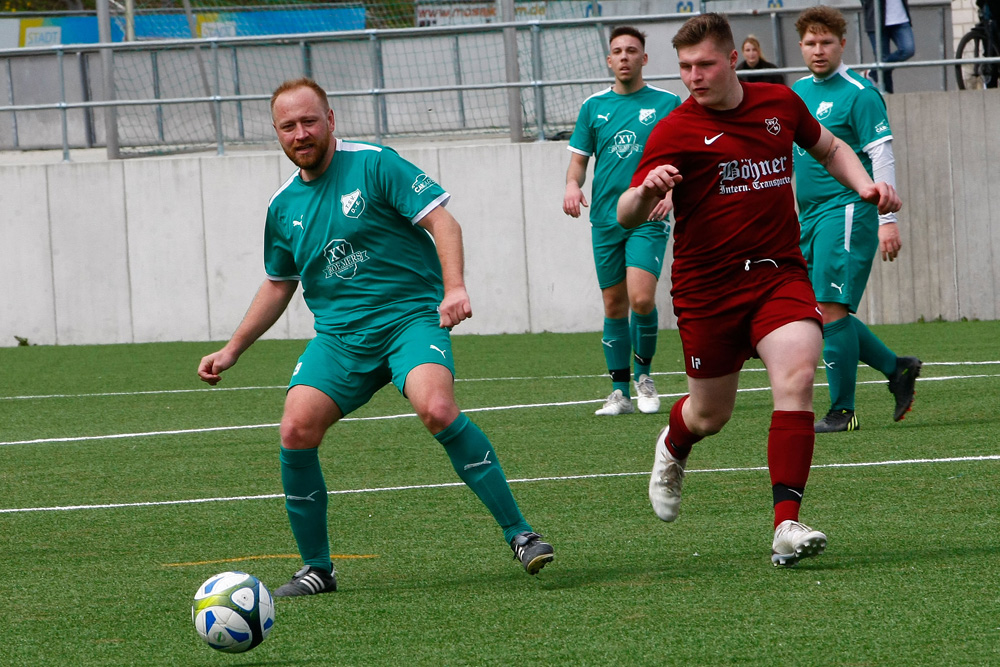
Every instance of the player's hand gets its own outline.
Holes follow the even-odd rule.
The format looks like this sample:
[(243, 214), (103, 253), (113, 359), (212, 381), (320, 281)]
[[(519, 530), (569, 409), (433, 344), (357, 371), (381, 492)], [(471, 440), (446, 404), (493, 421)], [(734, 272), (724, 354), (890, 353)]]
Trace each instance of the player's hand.
[(879, 245), (882, 261), (894, 261), (898, 254), (902, 246), (898, 226), (895, 222), (894, 223), (880, 224), (878, 230)]
[(653, 196), (658, 199), (662, 199), (670, 191), (680, 183), (683, 177), (680, 174), (678, 169), (672, 165), (661, 165), (656, 167), (648, 173), (642, 183), (637, 189), (641, 191), (639, 194), (644, 197)]
[(464, 287), (456, 287), (446, 291), (444, 298), (438, 308), (440, 319), (439, 326), (442, 328), (451, 328), (457, 325), (464, 320), (472, 317), (471, 301)]
[(672, 192), (668, 192), (664, 198), (657, 202), (651, 211), (648, 217), (648, 221), (661, 221), (667, 218), (668, 215), (673, 208), (672, 199)]
[(229, 353), (224, 348), (214, 353), (203, 357), (199, 365), (198, 372), (199, 378), (203, 381), (213, 386), (217, 384), (221, 381), (221, 373), (234, 365), (237, 361), (237, 357)]
[(580, 187), (574, 183), (569, 183), (567, 186), (563, 204), (563, 209), (564, 213), (577, 219), (581, 213), (581, 206), (587, 207), (588, 203)]
[(894, 187), (884, 182), (878, 182), (869, 187), (862, 189), (859, 194), (863, 200), (869, 203), (877, 205), (879, 214), (884, 214), (892, 212), (896, 212), (901, 209), (902, 203)]

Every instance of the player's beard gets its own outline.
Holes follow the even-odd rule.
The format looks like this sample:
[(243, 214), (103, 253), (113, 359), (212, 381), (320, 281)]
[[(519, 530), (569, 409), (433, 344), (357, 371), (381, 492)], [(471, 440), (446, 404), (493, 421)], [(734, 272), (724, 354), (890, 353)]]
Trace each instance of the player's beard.
[(298, 146), (292, 146), (285, 150), (287, 157), (298, 167), (307, 171), (313, 170), (321, 166), (324, 161), (330, 146), (331, 138), (330, 134), (325, 133), (312, 142), (313, 152), (310, 156), (306, 157), (298, 155), (295, 150)]

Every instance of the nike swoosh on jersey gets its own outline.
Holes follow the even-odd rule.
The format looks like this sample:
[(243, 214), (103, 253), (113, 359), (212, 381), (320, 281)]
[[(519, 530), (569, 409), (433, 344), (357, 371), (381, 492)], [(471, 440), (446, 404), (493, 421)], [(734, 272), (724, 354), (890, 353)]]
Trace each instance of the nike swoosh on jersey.
[(722, 136), (723, 136), (724, 132), (723, 132), (711, 138), (705, 137), (704, 140), (705, 145), (710, 145), (713, 143)]

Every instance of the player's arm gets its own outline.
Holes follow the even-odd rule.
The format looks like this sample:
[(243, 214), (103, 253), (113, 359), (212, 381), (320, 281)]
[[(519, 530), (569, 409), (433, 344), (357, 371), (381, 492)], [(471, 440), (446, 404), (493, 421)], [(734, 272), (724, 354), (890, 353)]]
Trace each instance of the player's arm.
[(649, 220), (654, 209), (683, 178), (673, 165), (659, 165), (648, 172), (640, 185), (631, 187), (620, 196), (617, 206), (617, 218), (620, 225), (627, 229), (631, 229)]
[(461, 227), (452, 215), (442, 206), (437, 206), (416, 223), (428, 231), (434, 239), (442, 269), (444, 292), (444, 298), (439, 306), (440, 326), (449, 328), (472, 316), (471, 304), (464, 282), (464, 253)]
[(199, 365), (198, 372), (199, 378), (211, 385), (217, 384), (221, 379), (221, 373), (234, 365), (242, 353), (248, 348), (276, 322), (288, 305), (298, 285), (298, 280), (288, 280), (282, 281), (266, 279), (262, 284), (243, 319), (230, 340), (223, 348), (212, 354), (203, 357)]
[(835, 136), (827, 129), (821, 126), (820, 140), (812, 147), (807, 149), (811, 156), (817, 160), (840, 183), (858, 193), (864, 201), (877, 205), (880, 214), (895, 212), (901, 208), (901, 201), (893, 186), (883, 181), (874, 182), (857, 156), (846, 143)]
[[(895, 187), (895, 179), (894, 158), (891, 139), (863, 149), (872, 162), (873, 180), (877, 182), (883, 181)], [(896, 213), (892, 212), (885, 214), (879, 215), (879, 226), (878, 230), (879, 246), (882, 261), (893, 261), (897, 256), (902, 246)]]
[(589, 157), (572, 151), (569, 166), (566, 177), (566, 187), (564, 196), (563, 209), (564, 213), (578, 219), (581, 212), (581, 206), (589, 206), (581, 187), (585, 182)]

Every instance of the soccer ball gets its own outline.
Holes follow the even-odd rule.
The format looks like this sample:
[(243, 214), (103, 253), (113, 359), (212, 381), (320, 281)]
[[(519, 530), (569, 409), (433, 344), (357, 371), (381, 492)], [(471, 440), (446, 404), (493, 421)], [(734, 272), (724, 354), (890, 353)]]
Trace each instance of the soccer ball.
[(205, 642), (214, 649), (230, 653), (241, 653), (256, 647), (267, 637), (274, 624), (275, 610), (273, 599), (266, 586), (251, 574), (230, 571), (214, 575), (203, 583), (196, 592), (192, 609), (192, 619), (198, 633)]

